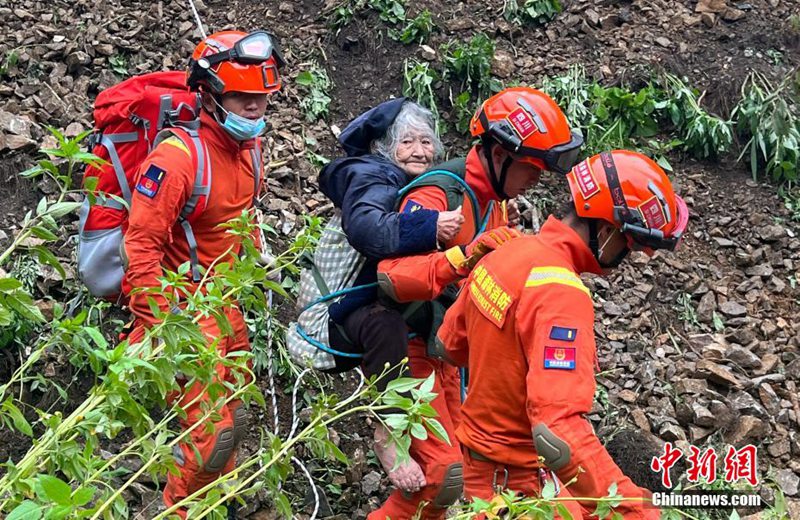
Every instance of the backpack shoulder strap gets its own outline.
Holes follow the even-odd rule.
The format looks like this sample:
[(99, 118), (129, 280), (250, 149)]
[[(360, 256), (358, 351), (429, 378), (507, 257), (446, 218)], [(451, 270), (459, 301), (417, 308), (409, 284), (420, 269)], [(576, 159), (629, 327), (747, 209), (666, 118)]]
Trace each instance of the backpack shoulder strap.
[[(175, 127), (166, 129), (158, 134), (154, 143), (154, 147), (172, 137), (178, 138), (192, 158), (195, 169), (195, 174), (191, 195), (182, 209), (178, 220), (185, 234), (189, 248), (191, 270), (193, 281), (198, 282), (202, 279), (199, 267), (199, 258), (197, 252), (197, 241), (190, 223), (205, 209), (211, 189), (212, 173), (207, 148), (196, 129)], [(196, 211), (202, 197), (204, 199), (203, 206), (200, 211)]]
[(263, 169), (262, 156), (261, 139), (257, 138), (254, 148), (250, 150), (251, 157), (254, 176), (254, 189), (253, 204), (256, 205), (259, 195), (261, 187)]
[(153, 145), (156, 146), (173, 136), (178, 138), (192, 158), (195, 170), (192, 192), (180, 214), (180, 218), (193, 220), (199, 214), (194, 212), (200, 201), (201, 197), (205, 196), (204, 209), (211, 187), (212, 175), (207, 147), (196, 130), (188, 128), (174, 127), (163, 130), (157, 136)]
[(434, 186), (444, 191), (447, 198), (447, 209), (452, 211), (462, 204), (465, 195), (469, 198), (475, 213), (475, 230), (480, 226), (478, 211), (479, 207), (475, 193), (465, 180), (466, 172), (466, 158), (457, 158), (436, 166), (414, 179), (399, 191), (397, 196), (396, 209), (398, 209), (403, 197), (416, 188), (427, 186)]

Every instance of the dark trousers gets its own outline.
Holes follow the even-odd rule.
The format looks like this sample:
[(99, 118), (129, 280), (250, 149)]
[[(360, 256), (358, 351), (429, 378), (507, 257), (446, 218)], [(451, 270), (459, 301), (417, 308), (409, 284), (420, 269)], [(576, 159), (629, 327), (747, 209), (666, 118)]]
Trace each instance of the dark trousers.
[(344, 324), (338, 326), (333, 322), (329, 322), (329, 337), (331, 348), (342, 352), (363, 354), (362, 358), (353, 358), (334, 355), (336, 368), (329, 371), (337, 373), (350, 370), (360, 365), (366, 377), (377, 376), (384, 372), (387, 366), (392, 367), (377, 383), (377, 388), (382, 392), (388, 383), (402, 375), (398, 365), (408, 354), (408, 330), (401, 313), (387, 308), (376, 302), (353, 311), (345, 320)]

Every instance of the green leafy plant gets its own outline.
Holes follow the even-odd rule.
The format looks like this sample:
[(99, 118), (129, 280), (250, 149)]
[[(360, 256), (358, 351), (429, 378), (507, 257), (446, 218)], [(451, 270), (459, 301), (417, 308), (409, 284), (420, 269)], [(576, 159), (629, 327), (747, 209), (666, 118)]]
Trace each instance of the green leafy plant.
[(453, 118), (455, 121), (455, 127), (458, 132), (463, 133), (468, 133), (471, 120), (477, 109), (477, 107), (473, 101), (469, 91), (464, 91), (453, 99), (451, 103), (453, 108)]
[[(709, 114), (701, 106), (701, 97), (676, 76), (666, 75), (661, 79), (654, 79), (636, 91), (625, 86), (607, 87), (587, 78), (582, 66), (574, 66), (563, 76), (546, 79), (541, 87), (562, 106), (569, 121), (581, 130), (585, 139), (584, 153), (590, 155), (614, 148), (634, 149), (651, 156), (663, 167), (669, 170), (671, 166), (666, 158), (667, 153), (674, 149), (682, 150), (699, 159), (713, 158), (732, 147), (732, 123)], [(666, 140), (660, 139), (665, 134)]]
[(491, 75), (491, 65), (495, 50), (495, 44), (487, 35), (480, 33), (475, 35), (466, 43), (451, 41), (443, 47), (444, 79), (460, 81), (461, 91), (467, 90), (481, 100), (502, 89), (501, 81)]
[(321, 67), (313, 60), (306, 70), (299, 73), (296, 79), (296, 83), (305, 89), (305, 97), (300, 101), (300, 106), (305, 114), (308, 121), (315, 121), (319, 119), (323, 119), (327, 117), (331, 100), (329, 96), (329, 92), (332, 87), (332, 83), (325, 69)]
[(380, 19), (387, 23), (394, 25), (404, 22), (406, 18), (405, 0), (367, 0), (367, 5), (379, 14)]
[(754, 179), (758, 177), (759, 170), (762, 165), (767, 175), (776, 181), (795, 181), (798, 177), (798, 167), (800, 163), (800, 93), (792, 75), (787, 76), (780, 84), (774, 86), (763, 76), (757, 73), (751, 73), (742, 85), (742, 98), (733, 111), (737, 132), (746, 142), (739, 157), (749, 156), (751, 172)]
[(2, 64), (0, 64), (0, 77), (7, 75), (10, 69), (11, 69), (17, 65), (19, 58), (19, 53), (18, 49), (12, 49), (4, 53), (2, 60)]
[(514, 22), (522, 25), (527, 24), (542, 25), (554, 19), (563, 9), (561, 2), (558, 0), (522, 0), (521, 6), (518, 0), (505, 0), (503, 10), (503, 14), (506, 20)]
[(695, 327), (699, 325), (699, 320), (697, 312), (692, 302), (691, 296), (687, 293), (682, 293), (678, 296), (676, 309), (679, 311), (679, 319), (684, 323), (684, 327), (687, 328)]
[(121, 76), (126, 76), (130, 75), (128, 69), (128, 65), (126, 56), (121, 54), (117, 54), (109, 57), (109, 63), (111, 66), (112, 71)]
[(390, 29), (388, 33), (390, 37), (405, 44), (418, 43), (423, 43), (431, 33), (435, 27), (432, 18), (431, 12), (427, 8), (418, 14), (415, 18), (406, 21), (406, 25), (400, 30), (394, 29)]
[[(509, 519), (530, 520), (542, 518), (553, 518), (557, 515), (565, 520), (574, 518), (566, 506), (565, 502), (576, 498), (556, 496), (556, 486), (550, 478), (542, 488), (539, 497), (529, 497), (517, 495), (512, 491), (506, 490), (498, 494), (490, 501), (475, 499), (469, 504), (458, 508), (459, 512), (450, 518), (457, 520), (465, 520), (481, 515), (491, 519)], [(616, 482), (609, 487), (607, 497), (580, 497), (579, 500), (596, 504), (595, 509), (591, 516), (603, 519), (622, 520), (622, 514), (613, 510), (622, 503), (628, 501), (641, 501), (641, 498), (626, 498), (619, 495)], [(569, 482), (561, 485), (568, 487), (579, 479), (579, 474)]]
[(402, 91), (404, 96), (414, 99), (419, 104), (428, 108), (434, 115), (435, 120), (439, 120), (439, 113), (436, 101), (436, 97), (433, 90), (433, 86), (438, 79), (438, 75), (428, 62), (420, 61), (414, 58), (404, 60), (403, 83)]
[(682, 142), (682, 148), (695, 157), (701, 159), (714, 158), (730, 149), (733, 142), (733, 126), (731, 120), (724, 120), (710, 114), (701, 107), (702, 96), (698, 91), (687, 86), (683, 80), (671, 74), (665, 74), (665, 81), (668, 100), (662, 103), (662, 108), (667, 110)]
[(366, 3), (366, 0), (345, 0), (345, 1), (337, 5), (330, 10), (328, 16), (330, 27), (337, 32), (350, 23), (354, 18), (357, 12), (363, 8)]

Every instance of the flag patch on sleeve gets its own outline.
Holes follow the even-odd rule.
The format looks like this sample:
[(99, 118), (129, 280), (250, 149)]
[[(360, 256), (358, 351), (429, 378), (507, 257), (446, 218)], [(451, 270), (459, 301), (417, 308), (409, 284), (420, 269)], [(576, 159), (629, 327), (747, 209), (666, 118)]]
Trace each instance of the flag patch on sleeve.
[(153, 164), (147, 170), (142, 176), (136, 186), (136, 191), (151, 199), (155, 197), (160, 187), (160, 185), (166, 173), (165, 170)]
[(546, 346), (544, 352), (544, 369), (553, 369), (574, 370), (576, 365), (576, 348), (572, 347), (558, 347)]
[(403, 213), (412, 213), (419, 210), (423, 208), (423, 206), (417, 202), (412, 199), (408, 199), (405, 206), (404, 205)]
[(555, 340), (569, 342), (574, 342), (576, 338), (577, 333), (577, 329), (573, 328), (569, 328), (557, 326), (553, 326), (550, 331), (549, 338)]

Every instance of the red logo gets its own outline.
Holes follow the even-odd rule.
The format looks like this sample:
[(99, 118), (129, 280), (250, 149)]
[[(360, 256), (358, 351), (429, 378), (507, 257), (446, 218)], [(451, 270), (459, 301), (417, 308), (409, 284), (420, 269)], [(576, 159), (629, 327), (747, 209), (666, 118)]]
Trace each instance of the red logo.
[[(757, 448), (753, 445), (748, 445), (739, 449), (729, 446), (724, 459), (724, 480), (728, 483), (735, 483), (742, 478), (755, 487), (758, 483), (757, 468)], [(703, 451), (693, 445), (690, 445), (687, 460), (689, 464), (687, 472), (688, 481), (694, 483), (703, 479), (709, 484), (717, 480), (717, 454), (713, 446)], [(678, 449), (673, 447), (672, 443), (666, 442), (663, 455), (652, 458), (650, 467), (653, 471), (661, 474), (663, 487), (672, 488), (672, 482), (669, 471), (684, 454)]]
[(584, 160), (573, 169), (573, 173), (579, 189), (584, 199), (587, 200), (601, 191), (599, 186), (597, 183), (589, 165), (588, 160)]
[(638, 206), (640, 212), (649, 229), (661, 229), (667, 224), (667, 220), (663, 208), (661, 204), (655, 196), (652, 197)]
[(507, 117), (507, 119), (521, 139), (524, 140), (538, 130), (537, 126), (529, 114), (523, 108), (519, 107), (510, 113)]

